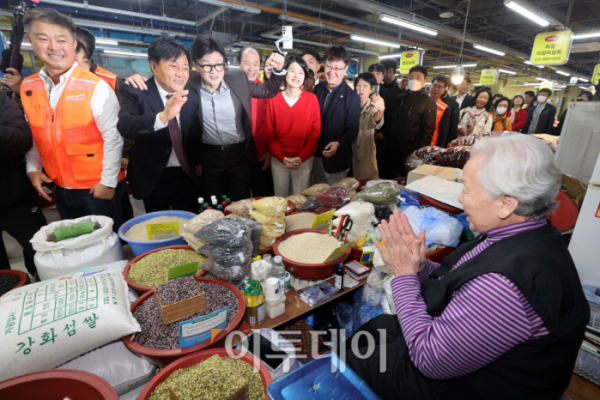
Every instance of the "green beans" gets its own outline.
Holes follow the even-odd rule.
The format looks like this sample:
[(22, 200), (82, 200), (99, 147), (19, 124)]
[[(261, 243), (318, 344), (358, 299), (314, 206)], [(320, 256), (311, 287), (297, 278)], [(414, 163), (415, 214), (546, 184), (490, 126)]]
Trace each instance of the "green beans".
[(178, 250), (169, 249), (150, 254), (139, 261), (131, 265), (128, 276), (131, 281), (137, 284), (145, 286), (150, 286), (155, 287), (168, 281), (168, 271), (171, 267), (193, 262), (198, 261), (200, 265), (208, 258), (200, 254), (190, 250)]

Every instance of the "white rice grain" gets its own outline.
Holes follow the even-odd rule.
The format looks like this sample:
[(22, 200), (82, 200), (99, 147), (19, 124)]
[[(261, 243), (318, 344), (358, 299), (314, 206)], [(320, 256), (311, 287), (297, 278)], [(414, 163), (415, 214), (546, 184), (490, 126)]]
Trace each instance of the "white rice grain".
[(307, 232), (291, 236), (278, 245), (278, 249), (282, 256), (292, 261), (308, 264), (319, 264), (324, 263), (327, 258), (336, 248), (341, 247), (342, 243), (330, 236), (311, 232)]

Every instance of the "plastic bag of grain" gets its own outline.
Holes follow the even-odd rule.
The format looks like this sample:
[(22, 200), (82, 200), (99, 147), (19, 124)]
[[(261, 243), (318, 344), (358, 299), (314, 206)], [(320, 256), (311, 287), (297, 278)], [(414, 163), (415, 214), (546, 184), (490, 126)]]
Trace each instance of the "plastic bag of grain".
[[(365, 224), (358, 224), (353, 222), (352, 228), (350, 229), (349, 234), (350, 234), (357, 237), (361, 237), (365, 235), (365, 233), (371, 229), (372, 225), (370, 222)], [(334, 231), (335, 230), (339, 227), (339, 226), (341, 219), (342, 218), (337, 218), (332, 221)]]
[(252, 207), (261, 213), (268, 216), (278, 216), (282, 213), (284, 214), (287, 210), (288, 201), (285, 198), (273, 196), (274, 197), (266, 197), (262, 199), (256, 201), (252, 203)]
[(0, 332), (0, 381), (31, 372), (54, 368), (86, 352), (141, 330), (140, 326), (131, 314), (128, 296), (128, 287), (123, 277), (121, 265), (106, 265), (81, 270), (53, 279), (28, 285), (11, 291), (0, 298), (0, 324), (3, 328)]
[(285, 215), (284, 213), (280, 213), (276, 215), (272, 216), (269, 216), (262, 213), (258, 211), (254, 211), (250, 212), (250, 214), (255, 221), (263, 225), (277, 223), (282, 224), (284, 221)]
[[(50, 223), (39, 230), (30, 241), (35, 251), (34, 261), (41, 280), (47, 280), (86, 268), (107, 264), (125, 259), (119, 237), (113, 231), (113, 221), (110, 217), (92, 215), (71, 220), (62, 220)], [(56, 242), (47, 241), (54, 233), (54, 228), (89, 222), (95, 225), (99, 225), (100, 229), (81, 236)]]
[(221, 219), (225, 217), (224, 213), (218, 210), (214, 210), (206, 210), (199, 214), (195, 217), (191, 219), (186, 223), (184, 225), (184, 229), (189, 232), (194, 233), (205, 226), (217, 220)]
[(253, 209), (252, 204), (256, 199), (250, 198), (249, 199), (245, 199), (234, 202), (224, 208), (229, 212), (243, 215), (248, 215)]
[(300, 194), (296, 194), (298, 195), (292, 195), (287, 197), (287, 199), (295, 204), (297, 208), (300, 208), (306, 202), (307, 198), (304, 196)]
[(343, 179), (340, 181), (331, 186), (332, 190), (334, 188), (345, 188), (350, 191), (350, 190), (357, 189), (359, 186), (359, 181), (352, 177), (348, 177), (348, 178)]
[(344, 215), (348, 215), (356, 226), (357, 223), (358, 225), (371, 224), (373, 221), (373, 217), (375, 214), (375, 208), (372, 203), (360, 201), (356, 201), (348, 204), (334, 212), (334, 217), (340, 217)]
[(195, 233), (194, 236), (199, 239), (222, 246), (231, 247), (239, 247), (244, 246), (247, 242), (251, 240), (251, 231), (249, 226), (242, 221), (246, 221), (242, 219), (220, 219), (202, 228)]
[(329, 185), (325, 184), (316, 184), (304, 190), (301, 194), (307, 197), (307, 198), (310, 197), (317, 196), (324, 193), (330, 189), (332, 188)]
[(285, 233), (285, 223), (279, 224), (280, 223), (275, 223), (273, 224), (268, 224), (262, 225), (262, 228), (261, 235), (264, 236), (272, 238), (277, 238), (281, 236)]
[(260, 240), (260, 245), (261, 249), (267, 248), (272, 246), (275, 243), (276, 239), (276, 238), (265, 236), (261, 235)]

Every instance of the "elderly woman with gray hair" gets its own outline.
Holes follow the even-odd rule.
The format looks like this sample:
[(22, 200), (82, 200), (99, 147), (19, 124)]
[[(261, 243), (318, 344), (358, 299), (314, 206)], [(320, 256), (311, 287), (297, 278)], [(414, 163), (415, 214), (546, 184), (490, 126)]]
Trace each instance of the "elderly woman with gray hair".
[(415, 235), (406, 217), (397, 213), (379, 227), (385, 247), (376, 244), (386, 264), (395, 275), (391, 282), (397, 316), (384, 315), (367, 322), (346, 344), (347, 364), (383, 399), (559, 399), (568, 385), (589, 316), (589, 309), (574, 264), (559, 232), (546, 219), (554, 207), (561, 180), (561, 173), (554, 162), (551, 150), (542, 142), (525, 134), (482, 140), (475, 145), (463, 172), (464, 187), (459, 199), (462, 203), (472, 230), (481, 234), (475, 239), (460, 246), (439, 264), (426, 260), (425, 231)]

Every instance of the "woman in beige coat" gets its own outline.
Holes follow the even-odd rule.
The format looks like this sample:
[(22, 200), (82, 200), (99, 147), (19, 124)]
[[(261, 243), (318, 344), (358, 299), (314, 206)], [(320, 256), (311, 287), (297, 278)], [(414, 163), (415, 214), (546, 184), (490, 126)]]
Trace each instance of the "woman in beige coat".
[(475, 94), (472, 105), (460, 111), (460, 119), (458, 132), (459, 136), (465, 136), (473, 134), (486, 133), (491, 132), (494, 121), (491, 111), (491, 107), (492, 99), (488, 90), (482, 89)]
[(374, 137), (375, 133), (375, 129), (380, 129), (384, 122), (383, 115), (385, 108), (384, 100), (379, 95), (372, 95), (372, 87), (378, 87), (375, 76), (371, 72), (366, 72), (359, 75), (355, 80), (355, 90), (360, 97), (361, 101), (361, 111), (359, 131), (358, 135), (352, 146), (353, 152), (353, 164), (352, 162), (353, 175), (355, 179), (379, 179), (377, 164), (375, 142)]

